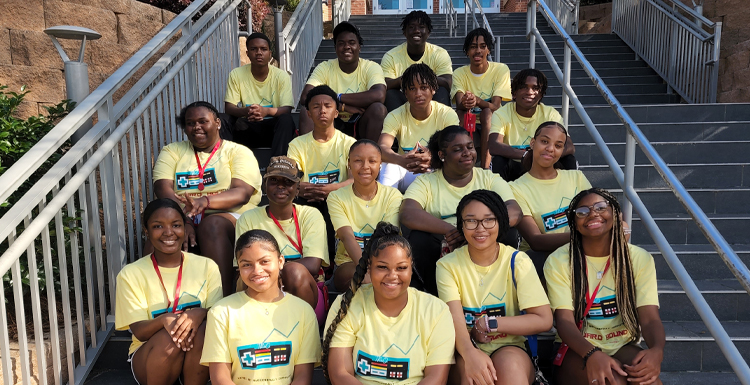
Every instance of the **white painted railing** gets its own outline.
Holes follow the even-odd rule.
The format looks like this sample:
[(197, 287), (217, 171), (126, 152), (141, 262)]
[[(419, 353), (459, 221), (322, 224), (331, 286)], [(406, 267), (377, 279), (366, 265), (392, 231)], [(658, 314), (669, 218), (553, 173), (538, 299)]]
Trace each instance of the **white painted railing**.
[(547, 4), (553, 14), (564, 28), (569, 35), (576, 35), (578, 31), (579, 10), (580, 0), (548, 0)]
[(351, 15), (351, 0), (333, 0), (333, 16), (332, 14), (333, 28), (334, 28), (340, 23), (344, 21), (348, 21)]
[(322, 40), (323, 34), (322, 4), (320, 0), (301, 0), (283, 31), (284, 47), (282, 58), (280, 59), (281, 67), (289, 73), (292, 79), (293, 95), (294, 101), (298, 100), (300, 96), (308, 77), (310, 69), (314, 65), (315, 56)]
[(612, 11), (612, 31), (622, 39), (667, 82), (667, 84), (689, 103), (716, 103), (717, 93), (722, 22), (712, 22), (679, 1), (669, 0), (614, 0)]
[[(0, 257), (0, 349), (3, 383), (30, 383), (33, 375), (43, 384), (48, 384), (46, 371), (50, 365), (55, 383), (82, 384), (114, 328), (115, 277), (123, 265), (142, 255), (140, 212), (153, 195), (151, 170), (156, 156), (164, 144), (185, 139), (174, 117), (184, 105), (196, 100), (206, 100), (221, 108), (229, 70), (239, 65), (237, 0), (218, 0), (196, 23), (191, 20), (209, 0), (197, 0), (179, 15), (82, 102), (45, 137), (0, 177), (0, 196), (4, 201), (64, 144), (66, 140), (92, 117), (97, 123), (45, 173), (0, 220), (0, 246), (5, 250)], [(115, 96), (144, 64), (173, 39), (178, 40), (115, 105)], [(18, 341), (11, 342), (8, 332), (8, 307), (15, 308), (15, 322), (18, 328)], [(18, 357), (11, 356), (11, 345), (18, 343)], [(28, 340), (30, 332), (34, 335), (32, 352)], [(33, 326), (27, 327), (27, 313)], [(46, 361), (49, 350), (51, 363)], [(8, 298), (5, 289), (13, 293)]]

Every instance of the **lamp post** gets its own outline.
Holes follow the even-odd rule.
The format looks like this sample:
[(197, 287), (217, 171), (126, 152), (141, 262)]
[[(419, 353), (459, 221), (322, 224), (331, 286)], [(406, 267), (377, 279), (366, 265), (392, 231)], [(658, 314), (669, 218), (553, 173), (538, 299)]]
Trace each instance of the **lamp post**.
[[(93, 30), (87, 28), (75, 26), (56, 26), (45, 29), (44, 32), (51, 37), (52, 42), (58, 51), (64, 63), (64, 69), (66, 88), (66, 94), (68, 99), (72, 100), (78, 104), (88, 95), (90, 91), (89, 87), (88, 66), (84, 61), (84, 53), (87, 40), (98, 40), (102, 35)], [(81, 40), (81, 44), (77, 61), (71, 60), (67, 55), (58, 40), (59, 39)], [(90, 120), (71, 136), (71, 141), (75, 144), (91, 127), (91, 122)]]
[(282, 12), (288, 0), (272, 0), (268, 2), (273, 7), (274, 15), (274, 24), (276, 44), (277, 53), (280, 69), (286, 70), (284, 43), (283, 32), (283, 27)]

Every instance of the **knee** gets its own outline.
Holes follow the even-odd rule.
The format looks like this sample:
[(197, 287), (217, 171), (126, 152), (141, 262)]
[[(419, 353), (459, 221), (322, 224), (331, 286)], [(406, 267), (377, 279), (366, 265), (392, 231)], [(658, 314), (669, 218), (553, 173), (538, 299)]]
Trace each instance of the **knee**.
[(168, 360), (177, 360), (183, 358), (184, 352), (174, 342), (171, 335), (168, 333), (166, 329), (163, 329), (152, 336), (150, 340), (152, 340), (154, 345), (153, 349), (151, 350), (151, 354), (155, 353)]
[(482, 109), (480, 115), (480, 120), (484, 121), (486, 120), (488, 121), (491, 117), (493, 113), (493, 111), (488, 107)]
[(384, 104), (379, 102), (374, 102), (367, 108), (364, 114), (369, 117), (384, 120), (384, 119), (388, 112)]
[(218, 215), (208, 215), (202, 220), (200, 226), (198, 226), (197, 233), (201, 239), (210, 239), (214, 241), (231, 233), (232, 238), (234, 235), (234, 225), (229, 220)]
[(281, 278), (285, 288), (291, 292), (296, 292), (305, 288), (311, 287), (312, 283), (314, 283), (314, 279), (305, 266), (299, 263), (294, 262), (290, 262), (285, 264), (281, 272)]

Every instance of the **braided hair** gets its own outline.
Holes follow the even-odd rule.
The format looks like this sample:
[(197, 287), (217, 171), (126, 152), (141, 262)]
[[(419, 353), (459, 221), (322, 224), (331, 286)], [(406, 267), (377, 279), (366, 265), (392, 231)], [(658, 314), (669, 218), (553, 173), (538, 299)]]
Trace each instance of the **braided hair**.
[(530, 68), (522, 70), (516, 74), (513, 78), (511, 82), (511, 95), (515, 94), (519, 90), (525, 87), (527, 78), (530, 77), (536, 77), (539, 90), (541, 96), (540, 103), (546, 93), (548, 86), (548, 82), (547, 78), (544, 73), (537, 69)]
[(427, 65), (423, 63), (416, 63), (407, 68), (402, 75), (401, 87), (401, 91), (405, 93), (407, 89), (415, 83), (421, 84), (423, 83), (428, 85), (432, 90), (436, 91), (439, 89), (437, 76), (433, 70)]
[(573, 198), (566, 213), (571, 236), (569, 245), (570, 265), (575, 322), (578, 323), (585, 318), (586, 298), (589, 291), (583, 242), (583, 238), (577, 227), (575, 209), (579, 206), (582, 199), (590, 194), (596, 194), (605, 199), (613, 209), (613, 225), (611, 238), (610, 253), (615, 284), (616, 304), (625, 326), (632, 341), (637, 341), (641, 335), (636, 307), (636, 291), (631, 259), (621, 220), (621, 209), (616, 197), (606, 190), (598, 188), (593, 188), (582, 191)]
[(179, 114), (176, 118), (178, 123), (181, 128), (185, 129), (186, 125), (186, 117), (187, 113), (190, 109), (203, 107), (208, 109), (214, 114), (214, 119), (218, 119), (219, 113), (215, 106), (208, 102), (202, 101), (198, 101), (191, 103), (186, 106), (182, 108)]
[(509, 221), (509, 217), (506, 205), (500, 196), (496, 192), (491, 190), (480, 189), (471, 192), (463, 197), (458, 204), (456, 213), (457, 223), (457, 228), (459, 233), (463, 234), (463, 220), (462, 213), (468, 204), (473, 201), (477, 201), (485, 205), (495, 216), (497, 220), (498, 233), (496, 241), (500, 242), (503, 237), (510, 229)]
[(450, 142), (454, 140), (459, 135), (464, 135), (469, 136), (469, 133), (462, 127), (457, 125), (453, 125), (444, 128), (444, 129), (437, 131), (430, 137), (428, 144), (428, 149), (430, 152), (431, 157), (430, 162), (430, 167), (436, 170), (438, 169), (442, 169), (443, 165), (443, 161), (439, 157), (438, 152), (446, 150)]
[(321, 361), (325, 378), (330, 385), (331, 382), (329, 376), (328, 367), (329, 353), (331, 341), (339, 324), (346, 316), (352, 300), (361, 286), (364, 279), (367, 273), (372, 257), (377, 257), (379, 252), (392, 245), (396, 245), (405, 250), (408, 257), (413, 263), (412, 252), (411, 248), (407, 240), (401, 235), (397, 226), (386, 222), (381, 221), (377, 225), (373, 234), (365, 243), (362, 254), (353, 276), (350, 287), (343, 295), (339, 310), (335, 317), (326, 331), (322, 346), (322, 357)]
[(432, 28), (433, 29), (430, 16), (426, 12), (418, 10), (414, 10), (416, 11), (412, 11), (403, 18), (400, 26), (403, 33), (407, 27), (412, 21), (416, 21), (420, 24), (424, 24), (428, 31), (428, 32), (432, 32)]
[(483, 38), (488, 50), (491, 52), (494, 50), (494, 42), (491, 35), (485, 28), (479, 27), (469, 32), (466, 36), (463, 45), (463, 52), (468, 55), (468, 51), (471, 45), (477, 38), (481, 36)]
[[(273, 235), (268, 232), (269, 231), (258, 229), (253, 229), (242, 234), (237, 240), (235, 246), (235, 258), (239, 259), (243, 249), (248, 248), (257, 243), (261, 243), (263, 248), (269, 251), (275, 252), (280, 258), (281, 256), (280, 249), (278, 243)], [(247, 286), (240, 277), (237, 282), (237, 292), (247, 290)], [(279, 273), (278, 285), (280, 289), (282, 284), (281, 279), (281, 274)]]
[[(558, 128), (566, 137), (566, 144), (568, 139), (568, 132), (566, 128), (561, 123), (554, 121), (548, 121), (539, 125), (534, 134), (532, 139), (536, 139), (541, 134), (542, 129), (550, 126), (554, 126)], [(528, 154), (529, 158), (527, 159), (531, 159), (531, 162), (524, 164), (524, 167), (528, 173), (532, 165), (533, 161), (533, 148), (529, 147)], [(553, 166), (554, 168), (559, 169), (563, 169), (563, 166), (558, 159)]]

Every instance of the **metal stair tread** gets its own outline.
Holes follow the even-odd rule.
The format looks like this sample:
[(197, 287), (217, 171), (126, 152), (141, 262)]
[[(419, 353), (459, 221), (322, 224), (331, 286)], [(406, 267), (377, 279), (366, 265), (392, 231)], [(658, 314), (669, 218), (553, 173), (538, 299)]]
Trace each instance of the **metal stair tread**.
[[(747, 292), (737, 280), (729, 279), (695, 279), (694, 281), (701, 293), (705, 294), (709, 293), (714, 294), (746, 294)], [(663, 294), (671, 294), (686, 293), (677, 280), (657, 280), (658, 293)]]
[[(715, 252), (715, 250), (710, 244), (676, 244), (675, 245), (671, 245), (674, 251), (678, 254), (705, 254), (711, 252)], [(736, 253), (741, 254), (750, 254), (750, 244), (732, 244), (731, 246)], [(661, 253), (655, 244), (641, 244), (637, 245), (652, 254), (659, 254)]]
[[(702, 321), (663, 321), (667, 341), (715, 341), (709, 332)], [(750, 322), (746, 321), (720, 321), (721, 325), (726, 331), (732, 341), (738, 342), (743, 341), (743, 342), (750, 341)]]

